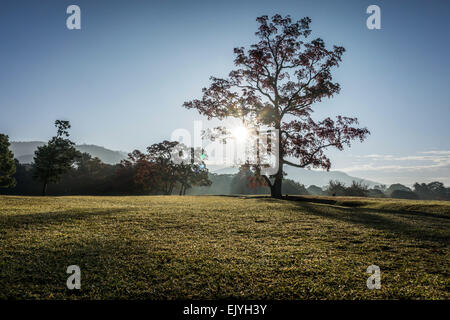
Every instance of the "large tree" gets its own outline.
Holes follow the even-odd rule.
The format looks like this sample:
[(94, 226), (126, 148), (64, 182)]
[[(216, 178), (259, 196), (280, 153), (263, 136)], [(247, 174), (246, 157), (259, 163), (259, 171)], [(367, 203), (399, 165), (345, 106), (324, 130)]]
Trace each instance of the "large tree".
[(45, 195), (48, 184), (52, 182), (58, 182), (61, 176), (72, 168), (77, 158), (81, 157), (81, 153), (74, 148), (75, 143), (68, 139), (69, 135), (68, 131), (71, 127), (69, 121), (55, 120), (55, 126), (57, 129), (57, 135), (52, 138), (48, 143), (38, 148), (35, 153), (34, 160), (34, 178), (42, 182), (42, 195)]
[(16, 168), (13, 154), (9, 148), (10, 147), (9, 138), (6, 134), (0, 134), (0, 187), (8, 188), (9, 187), (13, 187), (16, 185), (16, 181), (14, 175), (16, 172)]
[(340, 46), (335, 46), (331, 49), (327, 49), (322, 38), (306, 41), (310, 33), (310, 18), (304, 18), (294, 23), (289, 16), (283, 17), (277, 14), (270, 19), (266, 16), (257, 17), (259, 26), (256, 36), (260, 39), (247, 50), (242, 47), (234, 48), (236, 69), (231, 71), (227, 78), (211, 77), (211, 85), (203, 90), (203, 98), (184, 102), (184, 107), (196, 109), (209, 118), (239, 117), (248, 122), (249, 118), (258, 126), (266, 126), (276, 129), (279, 146), (278, 167), (276, 174), (262, 177), (270, 187), (272, 197), (281, 197), (283, 174), (283, 165), (289, 165), (301, 168), (310, 167), (319, 167), (329, 170), (331, 163), (329, 158), (324, 153), (326, 149), (332, 147), (342, 150), (354, 139), (364, 140), (370, 132), (365, 128), (357, 128), (358, 119), (340, 116), (335, 119), (327, 118), (321, 121), (312, 120), (313, 105), (325, 98), (329, 98), (341, 91), (338, 83), (333, 82), (331, 70), (338, 66), (345, 49)]

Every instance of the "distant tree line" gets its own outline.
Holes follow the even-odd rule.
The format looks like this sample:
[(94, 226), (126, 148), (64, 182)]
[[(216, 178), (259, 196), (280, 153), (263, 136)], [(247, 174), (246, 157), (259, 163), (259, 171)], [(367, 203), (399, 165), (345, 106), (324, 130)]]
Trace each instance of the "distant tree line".
[[(250, 164), (240, 166), (238, 173), (233, 175), (210, 174), (204, 163), (208, 156), (202, 150), (189, 148), (179, 142), (165, 141), (149, 146), (145, 153), (138, 150), (128, 154), (128, 158), (115, 165), (103, 163), (99, 158), (77, 151), (74, 144), (69, 138), (70, 122), (58, 120), (54, 123), (57, 130), (57, 134), (44, 145), (37, 148), (33, 164), (20, 164), (9, 148), (10, 144), (7, 135), (0, 134), (0, 194), (29, 195), (123, 195), (220, 194), (270, 194), (272, 188), (263, 177), (254, 173)], [(332, 180), (324, 189), (313, 185), (307, 189), (301, 184), (290, 179), (284, 179), (282, 194), (301, 195), (320, 195), (374, 197), (388, 197), (404, 199), (450, 200), (450, 188), (446, 188), (442, 182), (415, 183), (412, 189), (400, 184), (394, 184), (390, 186), (378, 185), (370, 189), (361, 182), (354, 181), (348, 186), (341, 182)]]
[(385, 185), (377, 185), (371, 188), (361, 182), (353, 181), (351, 185), (347, 186), (343, 183), (332, 179), (324, 189), (314, 185), (307, 187), (308, 194), (317, 195), (342, 196), (358, 196), (362, 197), (389, 198), (425, 200), (450, 200), (450, 188), (444, 186), (443, 182), (419, 183), (415, 183), (412, 189), (401, 184), (393, 184), (388, 187)]
[[(141, 158), (149, 156), (136, 151), (131, 153), (129, 158), (116, 165), (105, 164), (98, 158), (94, 158), (87, 153), (82, 153), (76, 160), (73, 167), (61, 176), (58, 182), (48, 184), (46, 194), (53, 195), (128, 195), (189, 194), (221, 194), (225, 195), (234, 194), (270, 194), (270, 188), (266, 186), (255, 187), (252, 183), (252, 176), (249, 172), (241, 170), (236, 174), (218, 174), (210, 173), (206, 170), (192, 174), (183, 166), (179, 176), (175, 175), (168, 169), (157, 171), (162, 166)], [(0, 194), (21, 195), (42, 195), (42, 182), (34, 179), (34, 164), (22, 164), (15, 160), (16, 172), (11, 176), (17, 182), (14, 187), (6, 188), (0, 188)], [(308, 194), (304, 186), (290, 179), (286, 179), (282, 189), (285, 194)]]
[[(98, 158), (93, 158), (87, 153), (81, 153), (75, 149), (75, 145), (69, 138), (70, 122), (58, 120), (54, 123), (58, 133), (47, 143), (36, 150), (33, 164), (20, 164), (9, 149), (10, 144), (7, 135), (0, 135), (0, 188), (0, 193), (5, 194), (28, 195), (63, 195), (138, 194), (172, 194), (176, 191), (181, 195), (194, 186), (207, 186), (211, 184), (208, 171), (203, 161), (206, 156), (201, 154), (201, 150), (192, 150), (177, 142), (164, 141), (154, 144), (147, 148), (147, 153), (136, 150), (129, 154), (127, 159), (116, 165), (105, 164)], [(172, 158), (174, 154), (178, 156), (177, 162)]]

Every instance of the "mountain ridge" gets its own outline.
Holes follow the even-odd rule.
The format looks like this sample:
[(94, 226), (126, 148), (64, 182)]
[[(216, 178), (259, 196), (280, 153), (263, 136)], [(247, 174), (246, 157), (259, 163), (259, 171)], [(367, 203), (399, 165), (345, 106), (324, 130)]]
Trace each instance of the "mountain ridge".
[[(101, 159), (103, 163), (112, 164), (117, 164), (122, 160), (127, 158), (127, 153), (120, 151), (111, 150), (104, 147), (92, 144), (81, 144), (74, 147), (79, 151), (89, 153), (93, 157), (97, 157)], [(10, 148), (14, 155), (20, 163), (29, 163), (33, 162), (34, 153), (37, 148), (45, 144), (45, 142), (39, 141), (12, 141)]]
[[(362, 183), (368, 185), (368, 187), (372, 187), (376, 185), (380, 185), (381, 183), (366, 179), (357, 177), (351, 176), (344, 172), (340, 171), (311, 170), (302, 168), (297, 168), (290, 166), (285, 165), (284, 170), (287, 175), (286, 177), (302, 184), (306, 186), (315, 185), (321, 187), (327, 186), (330, 180), (338, 180), (346, 185), (350, 185), (354, 181)], [(217, 174), (234, 174), (238, 172), (238, 168), (232, 167), (220, 168), (211, 168), (209, 172)]]

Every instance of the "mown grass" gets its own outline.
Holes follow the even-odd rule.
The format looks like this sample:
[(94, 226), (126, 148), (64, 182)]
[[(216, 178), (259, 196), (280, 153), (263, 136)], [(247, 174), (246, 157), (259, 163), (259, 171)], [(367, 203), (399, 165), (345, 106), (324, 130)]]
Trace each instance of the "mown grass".
[[(405, 201), (352, 198), (303, 197), (301, 201), (275, 200), (266, 198), (202, 196), (106, 197), (25, 197), (1, 196), (0, 204), (0, 299), (217, 299), (232, 298), (259, 299), (449, 299), (449, 264), (450, 204), (446, 202)], [(70, 265), (79, 265), (82, 273), (81, 290), (68, 290), (66, 268)], [(373, 264), (381, 268), (381, 290), (369, 290), (366, 285), (368, 266)]]

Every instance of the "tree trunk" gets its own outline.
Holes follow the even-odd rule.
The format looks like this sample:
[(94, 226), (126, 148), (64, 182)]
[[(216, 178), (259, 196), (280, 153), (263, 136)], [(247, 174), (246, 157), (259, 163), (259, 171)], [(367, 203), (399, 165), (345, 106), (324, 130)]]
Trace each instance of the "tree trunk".
[(282, 197), (282, 188), (283, 172), (283, 168), (282, 162), (280, 162), (279, 167), (279, 169), (275, 177), (274, 183), (270, 186), (271, 192), (271, 197), (274, 198), (281, 199)]
[(172, 195), (173, 190), (174, 186), (174, 183), (171, 183), (169, 187), (169, 189), (167, 195)]
[(47, 181), (44, 181), (43, 186), (42, 192), (42, 196), (45, 196), (46, 194), (47, 185)]
[(271, 197), (274, 198), (281, 199), (282, 197), (282, 192), (283, 170), (283, 150), (281, 142), (281, 137), (280, 124), (278, 123), (279, 124), (275, 126), (278, 131), (278, 152), (279, 150), (278, 157), (278, 162), (279, 166), (278, 167), (278, 171), (275, 177), (274, 183), (270, 186), (271, 192)]

